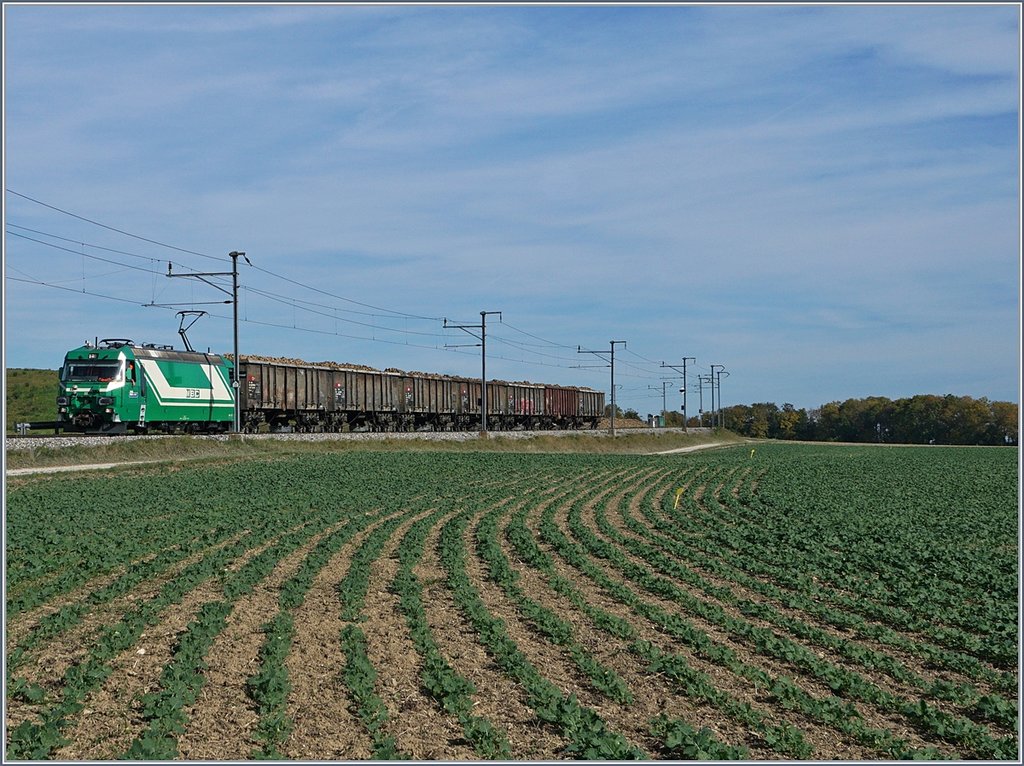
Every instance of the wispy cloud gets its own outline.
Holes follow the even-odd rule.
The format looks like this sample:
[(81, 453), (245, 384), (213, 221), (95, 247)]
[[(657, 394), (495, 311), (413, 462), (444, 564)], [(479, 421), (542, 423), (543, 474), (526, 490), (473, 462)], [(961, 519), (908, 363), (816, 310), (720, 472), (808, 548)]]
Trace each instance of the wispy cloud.
[[(650, 7), (18, 6), (5, 8), (5, 170), (7, 186), (159, 241), (214, 254), (244, 248), (264, 267), (340, 295), (429, 317), (498, 308), (517, 326), (572, 347), (623, 335), (642, 356), (660, 359), (686, 354), (743, 368), (729, 382), (737, 400), (785, 399), (808, 407), (837, 396), (943, 390), (968, 379), (947, 354), (951, 340), (972, 346), (970, 364), (996, 388), (961, 391), (998, 398), (1015, 397), (1019, 239), (1019, 12), (1006, 6)], [(267, 353), (468, 372), (479, 362), (472, 354), (438, 351), (445, 341), (408, 334), (409, 347), (330, 336), (334, 319), (249, 294), (245, 311), (294, 330), (252, 324), (247, 337)], [(20, 340), (46, 288), (8, 282), (7, 363), (51, 366), (84, 323), (108, 321), (97, 299), (61, 295), (45, 347)], [(120, 238), (7, 195), (8, 221), (111, 246)], [(8, 239), (7, 264), (29, 272), (41, 262), (59, 274), (81, 269), (83, 258)], [(603, 373), (576, 370), (518, 350), (531, 376), (602, 385)], [(195, 291), (145, 278), (109, 280), (117, 294), (194, 300)], [(108, 307), (118, 322), (156, 333), (169, 321), (150, 309)], [(255, 271), (246, 284), (287, 297), (316, 298)], [(496, 363), (496, 374), (517, 375), (512, 361)], [(174, 253), (139, 245), (154, 261)]]

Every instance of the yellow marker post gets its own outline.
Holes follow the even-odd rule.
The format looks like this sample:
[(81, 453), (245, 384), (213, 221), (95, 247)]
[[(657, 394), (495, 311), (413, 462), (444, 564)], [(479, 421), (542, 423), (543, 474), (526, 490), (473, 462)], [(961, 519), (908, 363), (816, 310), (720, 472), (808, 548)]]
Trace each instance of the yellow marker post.
[(681, 495), (684, 491), (685, 488), (679, 488), (676, 490), (675, 497), (674, 510), (678, 509), (678, 507)]
[(754, 456), (755, 450), (757, 448), (752, 448), (750, 454), (751, 459)]

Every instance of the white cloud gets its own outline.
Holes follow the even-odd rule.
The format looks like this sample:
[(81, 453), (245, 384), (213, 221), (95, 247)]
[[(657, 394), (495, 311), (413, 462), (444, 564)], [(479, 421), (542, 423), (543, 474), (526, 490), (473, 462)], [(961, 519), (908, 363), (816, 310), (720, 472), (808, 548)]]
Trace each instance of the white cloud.
[[(887, 8), (618, 8), (601, 15), (576, 8), (219, 8), (216, 13), (198, 6), (147, 11), (19, 9), (7, 34), (7, 186), (98, 220), (187, 248), (217, 254), (244, 248), (263, 267), (372, 303), (430, 315), (501, 309), (526, 330), (569, 343), (603, 343), (621, 330), (639, 352), (661, 358), (699, 344), (746, 371), (729, 385), (756, 400), (780, 374), (772, 356), (784, 353), (813, 361), (818, 388), (850, 382), (852, 359), (831, 349), (836, 344), (865, 352), (867, 336), (889, 333), (873, 353), (895, 369), (899, 339), (919, 338), (919, 381), (932, 380), (947, 324), (934, 305), (957, 311), (960, 338), (982, 337), (975, 365), (1008, 370), (1018, 238), (1016, 15), (998, 10)], [(473, 367), (474, 358), (409, 347), (401, 348), (253, 326), (248, 335), (283, 354), (290, 343), (310, 357), (335, 347), (425, 370), (436, 364)], [(7, 197), (8, 216), (17, 223), (116, 246), (118, 237)], [(251, 286), (316, 299), (264, 276), (247, 275)], [(9, 263), (22, 268), (38, 253), (7, 240)], [(303, 313), (249, 299), (283, 325)], [(133, 308), (130, 323), (153, 329), (169, 321)], [(134, 241), (129, 248), (164, 258), (173, 253)], [(306, 315), (308, 326), (331, 332), (330, 319)], [(90, 303), (66, 301), (71, 315), (88, 315)], [(800, 362), (784, 385), (794, 386), (811, 362)], [(161, 287), (164, 296), (181, 296), (183, 286)], [(12, 328), (27, 320), (21, 311), (10, 314)]]

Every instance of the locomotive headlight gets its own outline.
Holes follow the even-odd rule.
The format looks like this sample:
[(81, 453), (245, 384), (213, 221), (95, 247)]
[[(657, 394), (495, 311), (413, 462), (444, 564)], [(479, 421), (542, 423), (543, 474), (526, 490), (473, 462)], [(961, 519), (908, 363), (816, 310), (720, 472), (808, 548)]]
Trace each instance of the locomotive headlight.
[(59, 396), (56, 400), (57, 405), (66, 406), (69, 402), (68, 397), (64, 396)]
[(101, 406), (111, 405), (113, 402), (113, 397), (100, 397), (98, 400), (98, 404)]

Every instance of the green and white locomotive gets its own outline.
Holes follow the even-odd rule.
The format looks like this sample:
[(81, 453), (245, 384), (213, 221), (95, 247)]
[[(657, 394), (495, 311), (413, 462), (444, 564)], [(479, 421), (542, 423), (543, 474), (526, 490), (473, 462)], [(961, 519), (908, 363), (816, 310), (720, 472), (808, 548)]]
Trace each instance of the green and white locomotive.
[(154, 344), (136, 344), (127, 339), (104, 339), (93, 345), (88, 343), (67, 353), (60, 373), (57, 424), (64, 431), (111, 434), (154, 431), (218, 432), (230, 430), (234, 416), (234, 402), (231, 386), (232, 362), (219, 355), (192, 351), (182, 351)]

